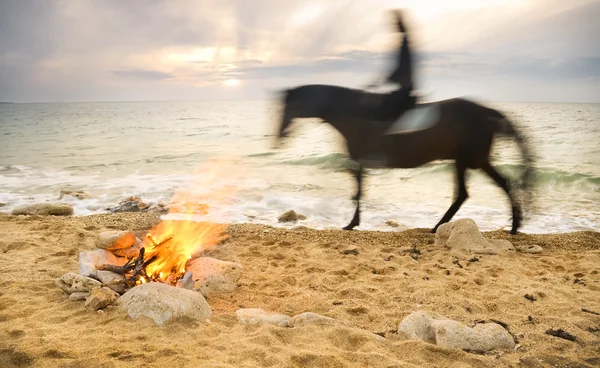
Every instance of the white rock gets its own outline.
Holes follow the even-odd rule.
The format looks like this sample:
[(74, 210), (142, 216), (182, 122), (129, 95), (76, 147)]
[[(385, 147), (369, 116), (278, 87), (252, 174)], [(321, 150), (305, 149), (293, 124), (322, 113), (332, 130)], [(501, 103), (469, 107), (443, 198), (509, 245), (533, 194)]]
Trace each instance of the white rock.
[(340, 322), (332, 318), (321, 315), (311, 312), (305, 312), (292, 317), (289, 321), (289, 327), (297, 327), (309, 324), (324, 325), (335, 324)]
[(119, 296), (116, 292), (106, 287), (97, 287), (92, 289), (88, 297), (86, 298), (85, 307), (92, 310), (97, 310), (102, 309), (116, 302)]
[(95, 244), (97, 248), (102, 249), (110, 250), (130, 248), (136, 243), (136, 238), (134, 234), (130, 231), (126, 231), (109, 230), (100, 233), (97, 238)]
[(417, 339), (434, 344), (436, 343), (435, 332), (431, 326), (431, 322), (436, 319), (446, 319), (443, 316), (433, 312), (417, 311), (410, 314), (402, 320), (398, 328), (398, 332), (403, 334), (410, 339)]
[(209, 305), (201, 294), (190, 290), (179, 288), (156, 282), (152, 282), (139, 285), (131, 289), (119, 298), (118, 304), (134, 319), (144, 316), (151, 318), (158, 325), (162, 325), (172, 320), (183, 317), (204, 320), (210, 317), (212, 313)]
[(525, 245), (517, 246), (516, 249), (518, 252), (536, 254), (541, 253), (543, 250), (542, 246), (530, 244), (532, 245)]
[(104, 285), (105, 286), (118, 293), (121, 294), (125, 292), (124, 276), (110, 271), (102, 270), (98, 270), (96, 273), (97, 276)]
[(515, 251), (515, 248), (510, 241), (503, 239), (486, 239), (487, 241), (491, 243), (496, 251), (502, 251), (506, 252)]
[(251, 308), (246, 308), (242, 309), (238, 309), (235, 313), (239, 321), (242, 323), (251, 325), (265, 323), (278, 325), (282, 327), (287, 327), (290, 317), (286, 315), (278, 313), (264, 311), (263, 309)]
[(70, 294), (69, 299), (73, 301), (77, 301), (84, 300), (88, 297), (90, 293), (88, 292), (74, 292)]
[(470, 351), (482, 351), (484, 352), (496, 349), (513, 349), (515, 345), (514, 340), (508, 331), (498, 324), (494, 323), (479, 324), (472, 328), (461, 323), (447, 318), (436, 313), (422, 311), (418, 311), (410, 314), (401, 322), (398, 328), (398, 333), (401, 333), (412, 339), (419, 339), (434, 344), (442, 346)]
[(68, 294), (71, 294), (75, 292), (90, 292), (91, 288), (103, 286), (100, 282), (94, 279), (70, 272), (55, 280), (55, 284), (61, 289)]
[(138, 238), (136, 238), (134, 245), (128, 248), (118, 249), (111, 249), (111, 252), (117, 256), (122, 257), (129, 258), (127, 259), (133, 258), (137, 258), (141, 249), (143, 245), (143, 241)]
[(496, 349), (513, 350), (515, 345), (514, 340), (508, 331), (498, 324), (492, 323), (478, 324), (472, 328), (455, 321), (449, 320), (442, 320), (440, 321), (433, 321), (432, 325), (435, 331), (437, 345), (458, 349), (473, 351), (488, 351)]
[(489, 240), (483, 237), (476, 224), (472, 219), (461, 219), (456, 221), (447, 223), (440, 226), (436, 232), (435, 239), (435, 245), (442, 246), (457, 251), (476, 254), (498, 254), (504, 251), (512, 251), (516, 250), (508, 240)]
[(111, 252), (103, 249), (99, 249), (91, 252), (81, 252), (79, 255), (79, 273), (82, 275), (89, 276), (87, 275), (97, 276), (97, 267), (104, 264), (109, 264), (118, 266), (122, 266), (127, 262), (126, 258), (116, 256)]
[(208, 257), (201, 257), (190, 261), (187, 265), (187, 270), (192, 272), (192, 278), (194, 281), (194, 290), (201, 292), (205, 296), (215, 293), (224, 292), (230, 292), (236, 289), (237, 283), (241, 276), (243, 268), (242, 265), (232, 262), (223, 261)]
[(12, 210), (12, 215), (44, 215), (65, 216), (69, 216), (73, 214), (73, 208), (70, 204), (56, 203), (38, 203), (40, 204), (27, 205), (16, 208)]

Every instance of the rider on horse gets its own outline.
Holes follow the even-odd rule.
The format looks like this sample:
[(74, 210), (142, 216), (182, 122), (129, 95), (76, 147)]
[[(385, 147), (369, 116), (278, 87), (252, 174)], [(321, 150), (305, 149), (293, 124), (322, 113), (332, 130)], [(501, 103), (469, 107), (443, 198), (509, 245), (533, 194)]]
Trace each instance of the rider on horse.
[[(359, 160), (361, 164), (367, 167), (385, 167), (387, 159), (381, 151), (381, 142), (379, 138), (384, 131), (406, 111), (414, 108), (416, 101), (416, 97), (410, 93), (413, 91), (412, 63), (409, 42), (406, 29), (400, 11), (394, 10), (394, 14), (398, 31), (404, 35), (395, 62), (395, 67), (389, 75), (383, 80), (378, 83), (372, 84), (368, 88), (376, 87), (380, 84), (391, 83), (399, 85), (399, 88), (386, 95), (372, 106), (375, 119), (370, 128), (378, 127), (381, 132), (365, 142), (365, 151), (361, 153)], [(372, 101), (370, 98), (366, 101)]]
[[(412, 60), (407, 31), (400, 12), (401, 11), (395, 10), (394, 15), (396, 19), (397, 30), (403, 34), (403, 39), (396, 57), (395, 67), (389, 75), (380, 84), (389, 83), (397, 84), (401, 87), (392, 92), (385, 98), (381, 107), (381, 111), (380, 120), (394, 120), (405, 111), (415, 106), (415, 97), (411, 95), (413, 89), (412, 66)], [(376, 87), (378, 84), (373, 84), (368, 87)]]

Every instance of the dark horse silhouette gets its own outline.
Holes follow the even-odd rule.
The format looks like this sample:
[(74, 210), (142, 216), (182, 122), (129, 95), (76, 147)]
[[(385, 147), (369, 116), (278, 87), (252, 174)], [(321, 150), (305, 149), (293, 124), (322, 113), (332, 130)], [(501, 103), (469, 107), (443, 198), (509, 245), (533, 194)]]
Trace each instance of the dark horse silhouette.
[[(325, 85), (306, 85), (283, 91), (283, 113), (278, 132), (278, 141), (288, 135), (291, 122), (296, 118), (319, 118), (333, 126), (345, 139), (350, 158), (359, 164), (351, 171), (357, 180), (356, 208), (352, 221), (343, 229), (350, 230), (360, 224), (360, 200), (362, 192), (363, 165), (360, 160), (373, 153), (386, 156), (385, 168), (414, 168), (435, 160), (454, 160), (456, 172), (456, 191), (453, 203), (431, 232), (435, 232), (440, 225), (449, 221), (468, 197), (465, 181), (465, 169), (482, 169), (493, 181), (507, 193), (512, 209), (512, 223), (511, 234), (515, 234), (522, 223), (522, 208), (515, 192), (519, 188), (526, 200), (531, 194), (533, 161), (526, 139), (506, 117), (498, 111), (467, 100), (458, 98), (436, 102), (439, 112), (438, 123), (426, 129), (400, 134), (384, 134), (394, 121), (383, 121), (379, 119), (378, 108), (387, 94), (379, 94), (341, 87)], [(516, 141), (520, 149), (525, 169), (517, 186), (513, 185), (492, 167), (489, 160), (493, 139), (497, 136), (511, 137)], [(419, 104), (416, 106), (426, 106), (432, 104)]]

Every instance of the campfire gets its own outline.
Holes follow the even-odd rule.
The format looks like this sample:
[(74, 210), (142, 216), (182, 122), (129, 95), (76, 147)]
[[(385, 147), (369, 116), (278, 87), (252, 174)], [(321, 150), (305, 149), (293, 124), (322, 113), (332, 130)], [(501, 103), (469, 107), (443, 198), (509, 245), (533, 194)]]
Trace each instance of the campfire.
[(132, 257), (122, 266), (111, 264), (103, 264), (97, 267), (98, 270), (110, 271), (124, 276), (125, 287), (130, 288), (145, 282), (160, 282), (176, 286), (188, 271), (186, 266), (190, 260), (198, 257), (205, 250), (213, 247), (226, 238), (224, 234), (227, 225), (223, 225), (207, 223), (199, 223), (191, 221), (182, 221), (166, 220), (161, 222), (145, 235), (138, 257)]
[(136, 251), (134, 256), (129, 256), (127, 261), (124, 265), (106, 264), (98, 265), (97, 269), (116, 273), (124, 276), (124, 284), (127, 289), (143, 283), (152, 282), (160, 282), (177, 286), (189, 270), (188, 264), (191, 260), (199, 257), (202, 252), (215, 246), (225, 238), (224, 233), (228, 225), (200, 222), (196, 222), (198, 216), (205, 216), (211, 212), (211, 207), (206, 203), (217, 204), (226, 203), (233, 197), (234, 189), (230, 184), (232, 173), (236, 173), (227, 162), (207, 162), (199, 166), (194, 172), (193, 179), (187, 187), (181, 188), (175, 192), (171, 200), (168, 214), (184, 218), (180, 220), (164, 220), (152, 228), (141, 240), (141, 248), (138, 240), (139, 255)]
[[(239, 173), (228, 165), (212, 162), (199, 167), (190, 186), (176, 191), (172, 198), (167, 218), (158, 223), (140, 239), (131, 231), (108, 230), (99, 234), (96, 240), (96, 250), (81, 252), (79, 256), (79, 273), (69, 272), (56, 280), (56, 285), (69, 295), (70, 300), (85, 300), (85, 306), (96, 311), (116, 303), (121, 303), (134, 319), (140, 313), (154, 319), (157, 324), (161, 324), (167, 319), (190, 312), (205, 316), (210, 315), (210, 309), (204, 297), (212, 293), (230, 292), (236, 289), (243, 267), (239, 264), (204, 256), (203, 252), (216, 246), (228, 237), (226, 230), (228, 225), (209, 220), (202, 216), (211, 214), (212, 205), (217, 207), (233, 197), (232, 187), (227, 185), (231, 178), (231, 173)], [(181, 303), (163, 303), (161, 298), (172, 300), (179, 299)], [(145, 296), (137, 298), (132, 296), (140, 293)], [(142, 308), (139, 303), (148, 304)], [(194, 305), (185, 307), (190, 302)]]

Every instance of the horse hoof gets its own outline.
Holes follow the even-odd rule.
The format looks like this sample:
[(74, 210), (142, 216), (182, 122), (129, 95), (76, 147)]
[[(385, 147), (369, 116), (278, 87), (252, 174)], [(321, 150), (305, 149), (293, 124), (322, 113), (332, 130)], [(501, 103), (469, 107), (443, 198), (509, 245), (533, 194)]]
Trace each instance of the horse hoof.
[(437, 230), (437, 226), (436, 228), (433, 228), (430, 232), (430, 233), (435, 234)]
[(343, 230), (353, 230), (356, 225), (348, 225), (344, 227)]
[(515, 229), (511, 229), (510, 234), (512, 235), (516, 235), (517, 234), (517, 230)]

